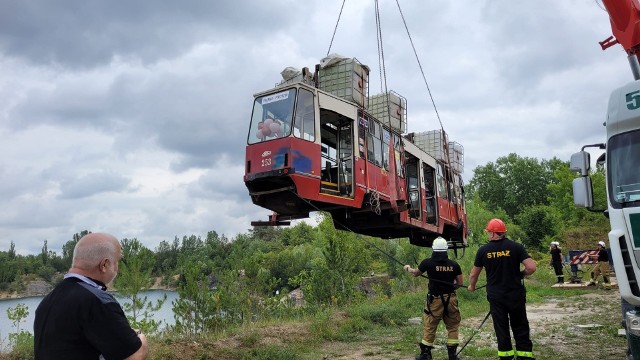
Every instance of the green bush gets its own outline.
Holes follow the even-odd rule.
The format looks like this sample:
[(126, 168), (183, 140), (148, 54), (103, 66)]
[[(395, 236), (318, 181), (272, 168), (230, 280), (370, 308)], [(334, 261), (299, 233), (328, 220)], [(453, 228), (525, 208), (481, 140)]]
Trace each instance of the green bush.
[(311, 321), (310, 330), (312, 335), (317, 338), (329, 340), (333, 340), (335, 337), (336, 324), (331, 318), (331, 310), (323, 310), (316, 312)]
[(34, 359), (34, 337), (28, 331), (22, 331), (18, 333), (13, 333), (9, 334), (9, 340), (13, 347), (11, 353), (11, 359), (21, 360), (24, 359)]

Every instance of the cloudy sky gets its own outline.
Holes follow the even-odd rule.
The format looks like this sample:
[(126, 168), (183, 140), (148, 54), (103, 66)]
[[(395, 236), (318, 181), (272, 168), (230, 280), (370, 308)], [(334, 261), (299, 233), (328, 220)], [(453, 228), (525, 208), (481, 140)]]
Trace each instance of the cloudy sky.
[[(281, 80), (280, 73), (287, 66), (312, 68), (329, 51), (356, 58), (372, 68), (370, 94), (381, 92), (375, 28), (374, 0), (347, 0), (330, 50), (331, 41), (342, 0), (126, 1), (86, 1), (0, 0), (0, 190), (0, 250), (7, 250), (12, 240), (20, 253), (37, 253), (46, 239), (50, 249), (59, 253), (62, 245), (80, 230), (111, 232), (120, 238), (137, 238), (153, 250), (160, 241), (193, 234), (204, 236), (212, 229), (231, 238), (250, 229), (250, 220), (267, 219), (268, 211), (252, 205), (242, 179), (244, 152), (254, 93), (270, 88)], [(597, 44), (611, 34), (608, 17), (597, 0), (480, 1), (398, 0), (446, 132), (465, 149), (465, 180), (471, 180), (474, 168), (513, 152), (538, 159), (557, 157), (566, 160), (584, 144), (604, 141), (604, 121), (609, 92), (632, 78), (621, 46), (603, 52)], [(440, 127), (413, 52), (395, 0), (380, 0), (382, 36), (388, 86), (408, 99), (408, 131), (419, 132)]]

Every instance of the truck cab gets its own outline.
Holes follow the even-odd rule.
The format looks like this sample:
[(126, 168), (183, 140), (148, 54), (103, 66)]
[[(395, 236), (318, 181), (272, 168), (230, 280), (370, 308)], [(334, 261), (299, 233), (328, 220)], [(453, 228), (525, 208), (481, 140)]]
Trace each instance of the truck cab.
[(571, 169), (579, 172), (581, 176), (573, 180), (573, 192), (575, 205), (593, 210), (593, 201), (591, 180), (589, 174), (591, 160), (588, 152), (584, 151), (586, 147), (597, 147), (605, 150), (607, 201), (606, 214), (610, 220), (611, 230), (608, 235), (613, 263), (621, 297), (636, 309), (626, 313), (626, 325), (629, 344), (635, 359), (640, 359), (640, 188), (640, 79), (627, 84), (613, 91), (609, 100), (606, 123), (606, 144), (587, 145), (579, 152), (572, 155), (570, 163)]

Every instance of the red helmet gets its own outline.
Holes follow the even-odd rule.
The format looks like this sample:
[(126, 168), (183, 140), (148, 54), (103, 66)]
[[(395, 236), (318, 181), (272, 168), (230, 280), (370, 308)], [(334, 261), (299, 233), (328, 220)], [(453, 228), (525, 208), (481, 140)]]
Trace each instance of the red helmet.
[(497, 218), (494, 218), (489, 221), (485, 229), (486, 231), (493, 232), (498, 232), (503, 233), (507, 232), (507, 229), (505, 223), (501, 220)]

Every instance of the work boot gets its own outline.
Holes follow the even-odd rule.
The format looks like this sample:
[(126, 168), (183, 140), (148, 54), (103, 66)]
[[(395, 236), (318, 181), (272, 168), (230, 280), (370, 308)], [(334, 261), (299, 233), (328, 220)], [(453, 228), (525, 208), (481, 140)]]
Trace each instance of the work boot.
[(512, 355), (510, 356), (500, 356), (499, 359), (502, 360), (513, 360), (514, 358), (514, 356)]
[(448, 359), (449, 360), (460, 360), (460, 358), (456, 355), (458, 345), (447, 345)]
[(559, 277), (558, 282), (558, 283), (563, 284), (564, 284), (564, 278), (563, 276)]
[(433, 347), (431, 346), (425, 345), (421, 343), (418, 343), (419, 346), (421, 351), (420, 355), (415, 358), (417, 360), (433, 360), (432, 358), (431, 351)]

